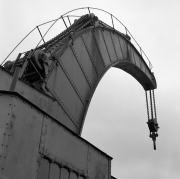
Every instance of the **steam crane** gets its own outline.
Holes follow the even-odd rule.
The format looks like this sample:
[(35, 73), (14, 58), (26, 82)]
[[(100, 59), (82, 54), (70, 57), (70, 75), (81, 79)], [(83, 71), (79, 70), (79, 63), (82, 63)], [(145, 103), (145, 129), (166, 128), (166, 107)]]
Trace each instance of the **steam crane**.
[[(74, 10), (67, 13), (52, 21), (53, 23), (49, 29), (58, 21), (62, 21), (66, 29), (52, 39), (45, 41), (46, 32), (43, 36), (40, 30), (41, 24), (30, 32), (37, 30), (41, 36), (41, 40), (36, 47), (29, 50), (24, 53), (19, 53), (15, 61), (10, 61), (4, 60), (0, 67), (0, 108), (1, 114), (0, 121), (1, 127), (0, 140), (1, 144), (0, 149), (0, 175), (2, 178), (33, 179), (37, 178), (42, 179), (50, 178), (77, 179), (87, 179), (103, 178), (111, 179), (111, 157), (81, 137), (83, 126), (88, 108), (93, 95), (96, 88), (104, 74), (112, 67), (118, 68), (126, 72), (136, 79), (142, 86), (145, 90), (148, 116), (148, 125), (150, 132), (150, 137), (153, 141), (155, 151), (156, 149), (156, 140), (158, 129), (154, 90), (157, 86), (154, 74), (151, 71), (152, 66), (150, 62), (142, 49), (125, 26), (115, 17), (111, 14), (105, 11), (110, 17), (112, 24), (109, 25), (102, 21), (94, 14), (90, 11), (101, 9), (91, 8), (87, 7)], [(71, 17), (75, 17), (69, 13), (77, 11), (81, 9), (87, 9), (88, 13), (79, 17), (72, 23)], [(115, 27), (115, 19), (125, 28), (125, 33), (119, 32)], [(135, 43), (140, 48), (140, 52), (135, 46)]]

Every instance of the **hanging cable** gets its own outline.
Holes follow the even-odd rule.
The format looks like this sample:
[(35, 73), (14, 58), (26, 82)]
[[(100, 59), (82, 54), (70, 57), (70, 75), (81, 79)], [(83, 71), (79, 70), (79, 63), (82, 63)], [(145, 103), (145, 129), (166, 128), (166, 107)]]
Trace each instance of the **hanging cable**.
[(150, 97), (150, 102), (151, 114), (151, 121), (153, 118), (153, 106), (152, 99), (151, 90), (149, 91)]
[(147, 91), (145, 91), (146, 98), (146, 102), (147, 110), (148, 122), (150, 119), (149, 113), (149, 109), (148, 100)]
[[(157, 121), (156, 110), (155, 99), (154, 90), (149, 90), (149, 97), (150, 97), (148, 100), (148, 94), (147, 90), (145, 93), (146, 97), (147, 113), (148, 117), (148, 122), (147, 122), (150, 132), (150, 133), (149, 137), (152, 138), (153, 142), (154, 150), (156, 150), (156, 137), (158, 137), (158, 127), (159, 129)], [(151, 114), (150, 116), (149, 110), (149, 106), (151, 110)]]
[(156, 110), (155, 97), (154, 90), (152, 90), (153, 97), (154, 107), (154, 111), (155, 117), (157, 120)]

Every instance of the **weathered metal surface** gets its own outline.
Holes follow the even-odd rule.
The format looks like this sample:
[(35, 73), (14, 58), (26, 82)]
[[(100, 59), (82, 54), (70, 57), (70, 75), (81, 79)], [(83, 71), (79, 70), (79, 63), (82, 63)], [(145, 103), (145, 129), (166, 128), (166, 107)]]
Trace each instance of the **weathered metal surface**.
[(101, 163), (99, 163), (98, 167), (96, 164), (94, 169), (95, 173), (93, 172), (92, 171), (90, 176), (87, 176), (78, 172), (69, 167), (71, 166), (65, 166), (61, 164), (58, 164), (57, 161), (52, 161), (47, 158), (42, 158), (41, 162), (40, 163), (40, 167), (38, 177), (40, 179), (60, 179), (58, 178), (65, 179), (84, 179), (88, 178), (99, 179), (107, 179), (105, 178), (111, 179), (116, 179), (110, 175), (109, 175), (110, 177), (108, 178), (104, 170), (107, 167), (103, 168), (101, 165)]
[(13, 109), (13, 103), (14, 101), (12, 97), (10, 96), (5, 96), (0, 93), (0, 109), (1, 113), (0, 118), (0, 174), (2, 171), (4, 166), (4, 162), (7, 150), (7, 144), (9, 136), (10, 135), (8, 131), (9, 126), (8, 125), (10, 121), (11, 117), (12, 107)]
[[(109, 163), (111, 163), (111, 157), (108, 156), (87, 142), (76, 136), (61, 125), (57, 123), (57, 122), (50, 118), (44, 118), (42, 134), (42, 136), (44, 144), (43, 148), (40, 148), (40, 150), (41, 154), (45, 156), (51, 160), (56, 162), (74, 171), (81, 174), (87, 176), (92, 179), (97, 177), (102, 178), (107, 178), (108, 179), (109, 172)], [(72, 175), (74, 179), (74, 177), (76, 176)]]
[[(6, 117), (1, 115), (0, 119), (1, 123), (6, 120), (6, 141), (4, 144), (5, 148), (3, 150), (3, 154), (1, 158), (1, 167), (0, 174), (2, 178), (15, 178), (22, 179), (26, 178), (29, 179), (33, 179), (37, 177), (38, 163), (39, 154), (38, 154), (40, 138), (42, 123), (43, 119), (43, 115), (39, 113), (35, 110), (28, 104), (13, 94), (4, 94), (3, 92), (1, 97), (5, 99), (0, 101), (0, 105), (9, 108), (6, 104), (9, 102), (9, 104), (11, 107), (11, 111), (8, 112)], [(14, 102), (12, 104), (12, 98)], [(7, 111), (4, 109), (5, 113)], [(1, 134), (1, 138), (2, 136), (4, 134)]]
[[(75, 179), (79, 176), (92, 178), (99, 177), (99, 179), (109, 178), (109, 167), (112, 158), (89, 143), (74, 133), (55, 119), (50, 116), (42, 110), (15, 92), (11, 92), (1, 91), (0, 102), (0, 107), (4, 101), (4, 112), (0, 120), (2, 125), (0, 138), (4, 147), (1, 148), (0, 168), (0, 175), (3, 178), (16, 178), (21, 179), (25, 178), (30, 179), (38, 178), (43, 179), (50, 178), (54, 179), (59, 178), (61, 174), (64, 177)], [(4, 123), (6, 120), (6, 126)]]

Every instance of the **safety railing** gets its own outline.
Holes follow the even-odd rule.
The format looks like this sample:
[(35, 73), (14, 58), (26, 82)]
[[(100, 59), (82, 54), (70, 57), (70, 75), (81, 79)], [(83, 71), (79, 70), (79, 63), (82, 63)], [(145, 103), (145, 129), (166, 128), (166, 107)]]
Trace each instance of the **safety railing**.
[[(72, 21), (88, 13), (90, 14), (92, 13), (96, 15), (100, 20), (105, 21), (105, 23), (111, 27), (115, 30), (125, 34), (131, 37), (131, 42), (136, 48), (139, 52), (146, 63), (151, 70), (153, 68), (152, 64), (147, 56), (130, 32), (128, 29), (120, 20), (110, 13), (104, 10), (98, 8), (88, 7), (81, 7), (83, 8), (79, 8), (69, 11), (62, 15), (58, 18), (41, 24), (37, 26), (28, 33), (13, 49), (3, 61), (1, 64), (2, 66), (5, 62), (10, 56), (25, 39), (30, 36), (33, 32), (38, 31), (39, 35), (40, 35), (40, 39), (37, 44), (34, 50), (41, 44), (44, 43), (54, 37), (54, 33), (59, 33), (66, 29), (68, 29), (68, 27), (72, 25)], [(56, 32), (54, 30), (53, 36), (48, 38), (47, 36), (50, 32), (50, 30), (53, 31), (52, 28), (59, 22), (63, 23), (56, 29)], [(42, 28), (48, 24), (50, 24), (51, 22), (51, 25), (45, 29), (43, 34), (42, 30), (43, 32)], [(47, 39), (45, 42), (45, 37), (47, 37)], [(20, 54), (26, 54), (24, 53), (26, 52), (22, 53)], [(29, 49), (28, 52), (30, 49), (29, 47)]]

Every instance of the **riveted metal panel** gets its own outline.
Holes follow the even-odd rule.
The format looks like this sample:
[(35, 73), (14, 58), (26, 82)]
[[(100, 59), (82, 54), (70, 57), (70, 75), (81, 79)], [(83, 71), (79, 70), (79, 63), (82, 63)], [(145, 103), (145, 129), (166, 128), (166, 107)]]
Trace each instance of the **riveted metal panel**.
[(121, 49), (124, 61), (125, 60), (127, 60), (128, 56), (127, 46), (127, 42), (123, 37), (119, 36), (118, 37), (118, 38)]
[(121, 48), (121, 45), (119, 41), (118, 36), (115, 32), (113, 32), (115, 33), (111, 32), (111, 36), (114, 43), (114, 47), (117, 55), (117, 59), (119, 60), (123, 60), (124, 59)]
[[(59, 107), (57, 113), (56, 119), (58, 119), (58, 121), (59, 121), (66, 126), (71, 130), (77, 133), (79, 132), (79, 130), (74, 124), (71, 120), (62, 109), (59, 105)], [(78, 123), (78, 120), (77, 121)]]
[[(16, 87), (16, 91), (30, 101), (54, 117), (56, 117), (57, 110), (57, 106), (56, 105), (53, 101), (53, 100), (50, 96), (46, 95), (20, 80), (19, 80)], [(1, 65), (0, 68), (0, 81), (1, 81), (0, 85), (0, 89), (3, 90), (9, 90), (12, 79), (12, 75), (5, 71)]]
[(9, 135), (10, 135), (9, 132), (8, 127), (9, 129), (10, 119), (12, 114), (12, 110), (14, 101), (14, 97), (9, 95), (5, 95), (1, 93), (0, 94), (0, 109), (1, 113), (0, 118), (0, 176), (4, 169), (4, 162), (6, 158), (7, 149), (8, 145), (7, 146)]
[(107, 42), (105, 41), (104, 32), (103, 34), (103, 29), (100, 29), (96, 30), (96, 32), (97, 36), (96, 34), (97, 40), (97, 42), (99, 47), (105, 63), (107, 67), (111, 62), (111, 58), (109, 53), (107, 49)]
[(86, 42), (86, 44), (88, 48), (94, 62), (98, 72), (98, 74), (101, 74), (104, 68), (104, 67), (100, 53), (97, 46), (99, 44), (96, 44), (96, 36), (95, 36), (93, 31), (87, 31), (87, 32), (82, 34), (83, 37)]
[(131, 48), (131, 51), (133, 55), (135, 63), (134, 61), (134, 64), (141, 69), (142, 60), (138, 54), (136, 53), (135, 49)]
[(134, 57), (134, 52), (130, 44), (128, 42), (128, 49), (129, 61), (134, 64), (138, 67), (140, 68), (140, 64), (139, 61), (135, 61), (136, 59)]
[(69, 171), (65, 168), (61, 168), (61, 177), (59, 178), (64, 179), (69, 179)]
[(9, 124), (8, 132), (9, 134), (8, 141), (6, 145), (7, 147), (5, 155), (5, 158), (3, 166), (2, 176), (6, 178), (12, 178), (25, 179), (23, 178), (29, 179), (33, 179), (37, 177), (38, 163), (39, 154), (38, 153), (40, 138), (42, 123), (43, 119), (43, 115), (33, 108), (28, 104), (24, 102), (19, 98), (16, 95), (15, 98), (12, 111), (12, 115)]
[[(58, 65), (59, 66), (54, 69), (54, 74), (50, 76), (49, 80), (48, 78), (48, 82), (52, 87), (53, 89), (56, 93), (61, 101), (63, 102), (67, 109), (68, 109), (75, 119), (79, 119), (80, 115), (79, 112), (82, 109), (83, 105), (81, 101), (77, 95), (70, 82), (60, 66)], [(65, 117), (65, 113), (63, 111), (62, 116), (63, 117)]]
[[(78, 38), (74, 40), (73, 44), (74, 44), (73, 46), (75, 50), (76, 51), (78, 56), (87, 75), (91, 85), (93, 84), (97, 77), (96, 72), (94, 68), (93, 63), (90, 58), (87, 51), (82, 39), (80, 35)], [(86, 94), (87, 96), (87, 91)]]
[(50, 166), (49, 161), (43, 158), (42, 158), (40, 162), (40, 166), (38, 174), (38, 179), (49, 179), (49, 170)]
[[(70, 48), (75, 48), (75, 45), (72, 46), (74, 47), (68, 47), (59, 60), (61, 60), (64, 65), (65, 69), (66, 67), (67, 72), (70, 76), (73, 82), (76, 86), (83, 98), (84, 100), (85, 98), (85, 97), (90, 88), (89, 89), (88, 81), (87, 81), (85, 76), (77, 60), (80, 60), (79, 55), (80, 52), (77, 50), (73, 53), (72, 49)], [(75, 53), (76, 54), (78, 59), (76, 59)], [(76, 39), (75, 41), (77, 41)]]
[(11, 110), (13, 102), (13, 98), (10, 96), (4, 95), (0, 93), (0, 113), (1, 111), (0, 120), (0, 157), (1, 155), (0, 160), (2, 160), (3, 151), (4, 147), (4, 142), (6, 141), (4, 141), (6, 137), (7, 134), (8, 136), (7, 130), (8, 126), (7, 126), (9, 122), (11, 114)]
[(49, 179), (59, 179), (60, 177), (60, 169), (58, 165), (54, 163), (51, 163), (50, 166), (50, 170)]
[(107, 48), (111, 57), (112, 62), (113, 62), (117, 61), (117, 57), (116, 56), (115, 51), (112, 40), (110, 33), (112, 32), (105, 30), (107, 31), (102, 31), (104, 35), (105, 40), (107, 43)]
[[(67, 115), (65, 111), (64, 111), (60, 105), (58, 105), (57, 101), (54, 101), (54, 103), (56, 103), (58, 107), (57, 106), (57, 111), (54, 117), (63, 124), (67, 126), (67, 127), (73, 131), (76, 131), (77, 133), (77, 129), (73, 123)], [(56, 84), (58, 80), (58, 72), (57, 74), (58, 68), (57, 70), (58, 66), (55, 66), (54, 70), (51, 72), (51, 76), (49, 77), (48, 82), (54, 90), (56, 88)], [(60, 79), (61, 77), (61, 76), (59, 77)], [(63, 83), (63, 81), (60, 82)], [(63, 73), (62, 70), (61, 72)], [(62, 86), (64, 86), (63, 84)], [(68, 88), (67, 90), (69, 90)]]
[(74, 136), (65, 129), (51, 119), (47, 119), (45, 120), (45, 124), (47, 127), (47, 131), (45, 137), (45, 146), (44, 151), (45, 151), (44, 155), (50, 156), (55, 160), (61, 161), (67, 163), (72, 167), (78, 169), (84, 172), (87, 168), (87, 160), (88, 148), (88, 144), (85, 143)]

